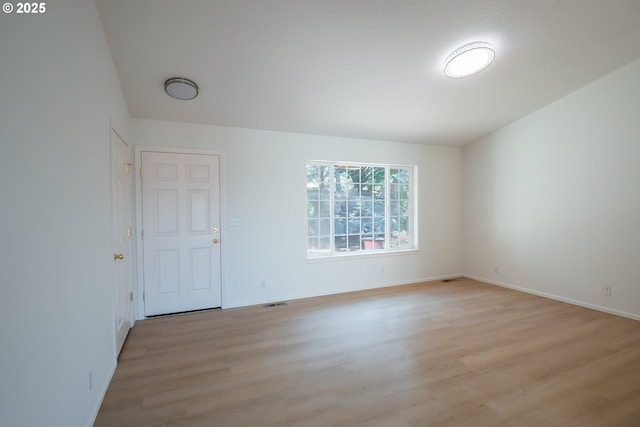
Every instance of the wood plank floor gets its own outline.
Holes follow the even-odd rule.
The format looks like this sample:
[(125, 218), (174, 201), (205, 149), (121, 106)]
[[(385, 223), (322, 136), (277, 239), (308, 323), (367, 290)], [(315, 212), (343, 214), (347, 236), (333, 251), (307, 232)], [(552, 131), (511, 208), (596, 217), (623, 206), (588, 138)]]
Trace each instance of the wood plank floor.
[(640, 426), (640, 322), (464, 279), (448, 282), (433, 282), (293, 301), (276, 308), (251, 307), (160, 318), (138, 322), (131, 332), (96, 421), (96, 426), (222, 426), (226, 427), (245, 426), (537, 426)]

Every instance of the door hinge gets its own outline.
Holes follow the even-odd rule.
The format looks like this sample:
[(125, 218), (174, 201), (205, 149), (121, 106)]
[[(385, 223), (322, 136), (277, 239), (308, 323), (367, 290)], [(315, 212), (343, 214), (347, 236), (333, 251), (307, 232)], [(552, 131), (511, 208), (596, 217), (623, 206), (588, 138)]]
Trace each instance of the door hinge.
[(130, 301), (133, 301), (133, 292), (131, 292), (129, 293)]
[(144, 240), (144, 230), (142, 230), (141, 233), (141, 239)]
[(131, 238), (132, 236), (132, 229), (130, 228), (128, 228), (127, 235), (128, 238)]
[(131, 167), (134, 165), (131, 163), (127, 163), (127, 174), (130, 174), (131, 172)]
[(142, 297), (144, 303), (145, 300), (145, 293), (143, 290)]
[(142, 166), (139, 171), (140, 177), (141, 179), (142, 177)]

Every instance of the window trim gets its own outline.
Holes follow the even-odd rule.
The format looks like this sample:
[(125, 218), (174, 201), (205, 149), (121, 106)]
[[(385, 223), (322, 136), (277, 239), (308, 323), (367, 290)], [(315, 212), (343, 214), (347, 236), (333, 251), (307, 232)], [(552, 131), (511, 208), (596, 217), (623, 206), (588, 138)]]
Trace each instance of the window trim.
[[(418, 231), (418, 166), (413, 164), (379, 163), (320, 160), (306, 160), (305, 169), (310, 165), (330, 167), (332, 184), (329, 189), (330, 194), (329, 198), (330, 206), (329, 234), (331, 242), (329, 252), (310, 253), (307, 241), (306, 257), (307, 261), (314, 261), (356, 258), (389, 255), (416, 254), (419, 250)], [(335, 251), (335, 244), (335, 167), (344, 167), (362, 167), (385, 168), (385, 243), (389, 242), (391, 237), (390, 220), (391, 201), (390, 197), (391, 187), (389, 182), (391, 169), (405, 169), (409, 170), (410, 195), (409, 200), (409, 232), (411, 247), (391, 248), (387, 243), (383, 249), (347, 251)], [(305, 240), (309, 239), (308, 217), (305, 212), (306, 225)], [(305, 192), (305, 201), (309, 203), (308, 192)]]

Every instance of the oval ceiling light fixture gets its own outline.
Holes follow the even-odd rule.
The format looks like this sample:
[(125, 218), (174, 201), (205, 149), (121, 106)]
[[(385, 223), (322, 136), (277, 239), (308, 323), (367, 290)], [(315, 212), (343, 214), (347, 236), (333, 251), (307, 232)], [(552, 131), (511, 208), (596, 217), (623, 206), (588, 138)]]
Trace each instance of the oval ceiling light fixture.
[(444, 73), (448, 78), (457, 79), (466, 77), (477, 73), (488, 67), (494, 59), (495, 52), (490, 44), (485, 42), (473, 42), (460, 47), (447, 57), (445, 62)]
[(184, 100), (190, 100), (195, 98), (198, 94), (198, 87), (196, 83), (186, 78), (180, 77), (174, 77), (166, 80), (164, 85), (166, 93), (172, 97), (177, 99)]

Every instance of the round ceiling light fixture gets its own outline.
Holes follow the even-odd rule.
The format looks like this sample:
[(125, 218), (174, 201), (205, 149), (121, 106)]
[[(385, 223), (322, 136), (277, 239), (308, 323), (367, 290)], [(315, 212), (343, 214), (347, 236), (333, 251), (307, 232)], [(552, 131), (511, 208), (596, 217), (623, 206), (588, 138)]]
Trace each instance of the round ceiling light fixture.
[(460, 47), (448, 56), (445, 62), (444, 73), (448, 78), (457, 79), (466, 77), (477, 73), (488, 67), (493, 61), (495, 56), (495, 52), (490, 44), (485, 42), (473, 42)]
[(164, 85), (166, 93), (172, 97), (177, 99), (184, 100), (190, 100), (195, 98), (198, 94), (198, 87), (196, 83), (186, 78), (180, 77), (174, 77), (166, 80)]

